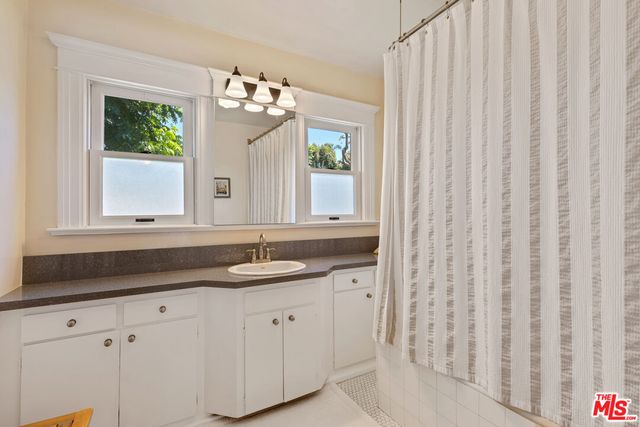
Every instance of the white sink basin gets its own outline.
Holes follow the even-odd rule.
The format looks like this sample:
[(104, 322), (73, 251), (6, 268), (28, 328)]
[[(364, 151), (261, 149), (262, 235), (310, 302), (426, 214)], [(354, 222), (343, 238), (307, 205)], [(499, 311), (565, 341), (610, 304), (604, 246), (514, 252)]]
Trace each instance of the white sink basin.
[(267, 263), (259, 263), (253, 264), (249, 263), (239, 264), (228, 268), (229, 273), (245, 276), (262, 276), (286, 274), (302, 270), (307, 266), (303, 263), (295, 261), (282, 261), (278, 260)]

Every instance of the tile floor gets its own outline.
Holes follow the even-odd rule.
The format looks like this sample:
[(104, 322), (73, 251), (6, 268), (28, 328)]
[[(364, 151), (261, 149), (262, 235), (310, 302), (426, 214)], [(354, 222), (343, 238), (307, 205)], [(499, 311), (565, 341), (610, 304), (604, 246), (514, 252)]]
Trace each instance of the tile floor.
[(386, 427), (400, 427), (397, 423), (381, 410), (378, 404), (378, 400), (376, 380), (376, 372), (371, 372), (366, 374), (355, 377), (337, 384), (340, 389), (381, 426)]
[(323, 389), (310, 395), (265, 411), (241, 419), (221, 418), (206, 424), (207, 427), (231, 426), (256, 427), (379, 427), (377, 423), (369, 416), (335, 384), (327, 384)]

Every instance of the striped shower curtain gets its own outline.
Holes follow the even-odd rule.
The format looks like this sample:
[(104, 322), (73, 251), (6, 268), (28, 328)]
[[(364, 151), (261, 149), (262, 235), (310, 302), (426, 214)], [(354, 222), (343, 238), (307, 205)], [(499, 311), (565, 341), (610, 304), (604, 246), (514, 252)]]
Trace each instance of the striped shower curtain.
[(632, 401), (629, 414), (640, 414), (640, 63), (640, 0), (476, 0), (460, 2), (385, 56), (385, 136), (380, 254), (377, 279), (375, 340), (400, 346), (404, 356), (412, 361), (480, 385), (494, 399), (537, 414), (566, 426), (586, 426), (602, 422), (591, 417), (595, 392), (616, 392)]

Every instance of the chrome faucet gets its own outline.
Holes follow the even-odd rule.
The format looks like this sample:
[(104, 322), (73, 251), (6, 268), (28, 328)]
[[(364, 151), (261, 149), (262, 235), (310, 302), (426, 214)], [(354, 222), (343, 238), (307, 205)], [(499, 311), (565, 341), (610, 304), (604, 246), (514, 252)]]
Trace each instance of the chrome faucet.
[(256, 249), (250, 249), (246, 251), (251, 253), (251, 264), (260, 263), (266, 263), (271, 262), (271, 252), (276, 250), (272, 248), (267, 247), (267, 242), (264, 233), (261, 233), (259, 237), (258, 244), (258, 256), (256, 256)]

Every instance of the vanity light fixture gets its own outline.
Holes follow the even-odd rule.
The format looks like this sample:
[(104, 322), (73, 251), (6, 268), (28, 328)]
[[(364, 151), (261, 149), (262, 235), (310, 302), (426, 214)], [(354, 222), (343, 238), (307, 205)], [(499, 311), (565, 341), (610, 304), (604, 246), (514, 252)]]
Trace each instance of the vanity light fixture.
[(218, 105), (226, 109), (230, 109), (239, 107), (240, 106), (240, 102), (239, 101), (221, 98), (219, 98), (218, 101)]
[(273, 102), (273, 98), (269, 90), (268, 83), (263, 73), (261, 71), (259, 78), (256, 90), (253, 96), (253, 100), (260, 103), (269, 103)]
[(285, 114), (285, 110), (279, 108), (273, 107), (269, 107), (267, 110), (267, 114), (274, 116), (281, 116)]
[(282, 87), (280, 90), (280, 94), (276, 104), (281, 107), (288, 108), (292, 108), (296, 106), (295, 100), (293, 97), (290, 85), (285, 77), (282, 81)]
[(261, 105), (254, 104), (250, 103), (246, 103), (244, 104), (244, 108), (246, 111), (253, 112), (262, 112), (264, 109), (265, 108)]
[(230, 78), (228, 86), (225, 91), (226, 95), (232, 98), (243, 98), (247, 97), (247, 93), (243, 81), (242, 76), (238, 70), (236, 65), (232, 74)]

